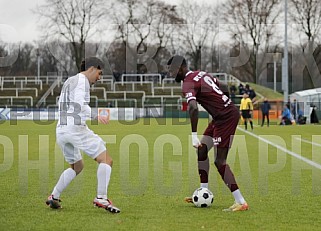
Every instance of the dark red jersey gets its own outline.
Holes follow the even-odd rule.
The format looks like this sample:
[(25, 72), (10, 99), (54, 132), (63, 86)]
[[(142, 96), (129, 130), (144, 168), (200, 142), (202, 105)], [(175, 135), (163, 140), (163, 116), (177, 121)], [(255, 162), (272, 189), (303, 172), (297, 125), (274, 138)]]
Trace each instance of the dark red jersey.
[(183, 84), (182, 90), (188, 103), (191, 100), (196, 100), (213, 118), (217, 122), (221, 120), (228, 120), (232, 116), (238, 115), (237, 109), (228, 96), (226, 96), (220, 88), (218, 79), (205, 72), (199, 71), (191, 71), (186, 74)]

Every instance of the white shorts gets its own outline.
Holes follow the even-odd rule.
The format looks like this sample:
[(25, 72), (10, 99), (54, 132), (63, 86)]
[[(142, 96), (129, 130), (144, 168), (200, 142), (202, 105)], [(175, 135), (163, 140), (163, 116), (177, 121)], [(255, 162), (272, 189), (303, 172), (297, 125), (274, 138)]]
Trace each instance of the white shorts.
[(82, 159), (80, 151), (84, 152), (89, 156), (94, 159), (100, 154), (106, 150), (105, 142), (96, 134), (85, 125), (76, 125), (74, 126), (57, 126), (56, 133), (56, 137), (57, 143), (60, 147), (66, 160), (69, 164), (73, 164)]

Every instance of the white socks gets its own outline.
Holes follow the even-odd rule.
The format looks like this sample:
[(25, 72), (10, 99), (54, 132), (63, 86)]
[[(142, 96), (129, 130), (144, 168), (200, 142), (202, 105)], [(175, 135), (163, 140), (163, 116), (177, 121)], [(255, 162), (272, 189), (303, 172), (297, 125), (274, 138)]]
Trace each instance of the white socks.
[(70, 183), (76, 176), (76, 172), (71, 168), (68, 168), (62, 173), (52, 193), (53, 197), (56, 199), (58, 199), (63, 191)]
[[(100, 163), (97, 170), (97, 178), (98, 182), (97, 191), (97, 198), (100, 198), (107, 199), (107, 190), (110, 179), (111, 171), (111, 166), (107, 164), (103, 163)], [(63, 191), (70, 183), (76, 176), (76, 172), (71, 168), (67, 168), (61, 175), (52, 193), (53, 197), (56, 199), (58, 199)]]
[(245, 202), (245, 200), (242, 195), (239, 189), (236, 190), (232, 192), (232, 193), (234, 197), (236, 202), (240, 204), (244, 204)]
[(100, 198), (107, 199), (107, 190), (110, 179), (111, 171), (111, 166), (107, 164), (103, 163), (100, 163), (97, 170), (97, 178), (98, 182), (97, 187), (97, 198)]

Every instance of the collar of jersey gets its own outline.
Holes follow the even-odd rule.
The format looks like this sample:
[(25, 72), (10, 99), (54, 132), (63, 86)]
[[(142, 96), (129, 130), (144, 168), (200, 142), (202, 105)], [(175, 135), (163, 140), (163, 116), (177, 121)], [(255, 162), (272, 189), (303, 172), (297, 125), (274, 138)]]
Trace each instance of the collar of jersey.
[(82, 77), (86, 77), (84, 74), (80, 73), (79, 72), (79, 76)]
[(83, 74), (81, 73), (78, 73), (79, 77), (85, 78), (90, 85), (89, 79)]
[(190, 71), (186, 73), (185, 77), (186, 77), (190, 74), (194, 72), (192, 71)]

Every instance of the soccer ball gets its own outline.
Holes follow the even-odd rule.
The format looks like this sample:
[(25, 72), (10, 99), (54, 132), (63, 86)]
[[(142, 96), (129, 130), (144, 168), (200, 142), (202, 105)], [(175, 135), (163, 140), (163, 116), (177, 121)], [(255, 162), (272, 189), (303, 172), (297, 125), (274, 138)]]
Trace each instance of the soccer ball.
[(192, 197), (193, 202), (196, 207), (208, 207), (212, 205), (214, 198), (213, 194), (209, 189), (205, 188), (199, 188), (195, 190)]

